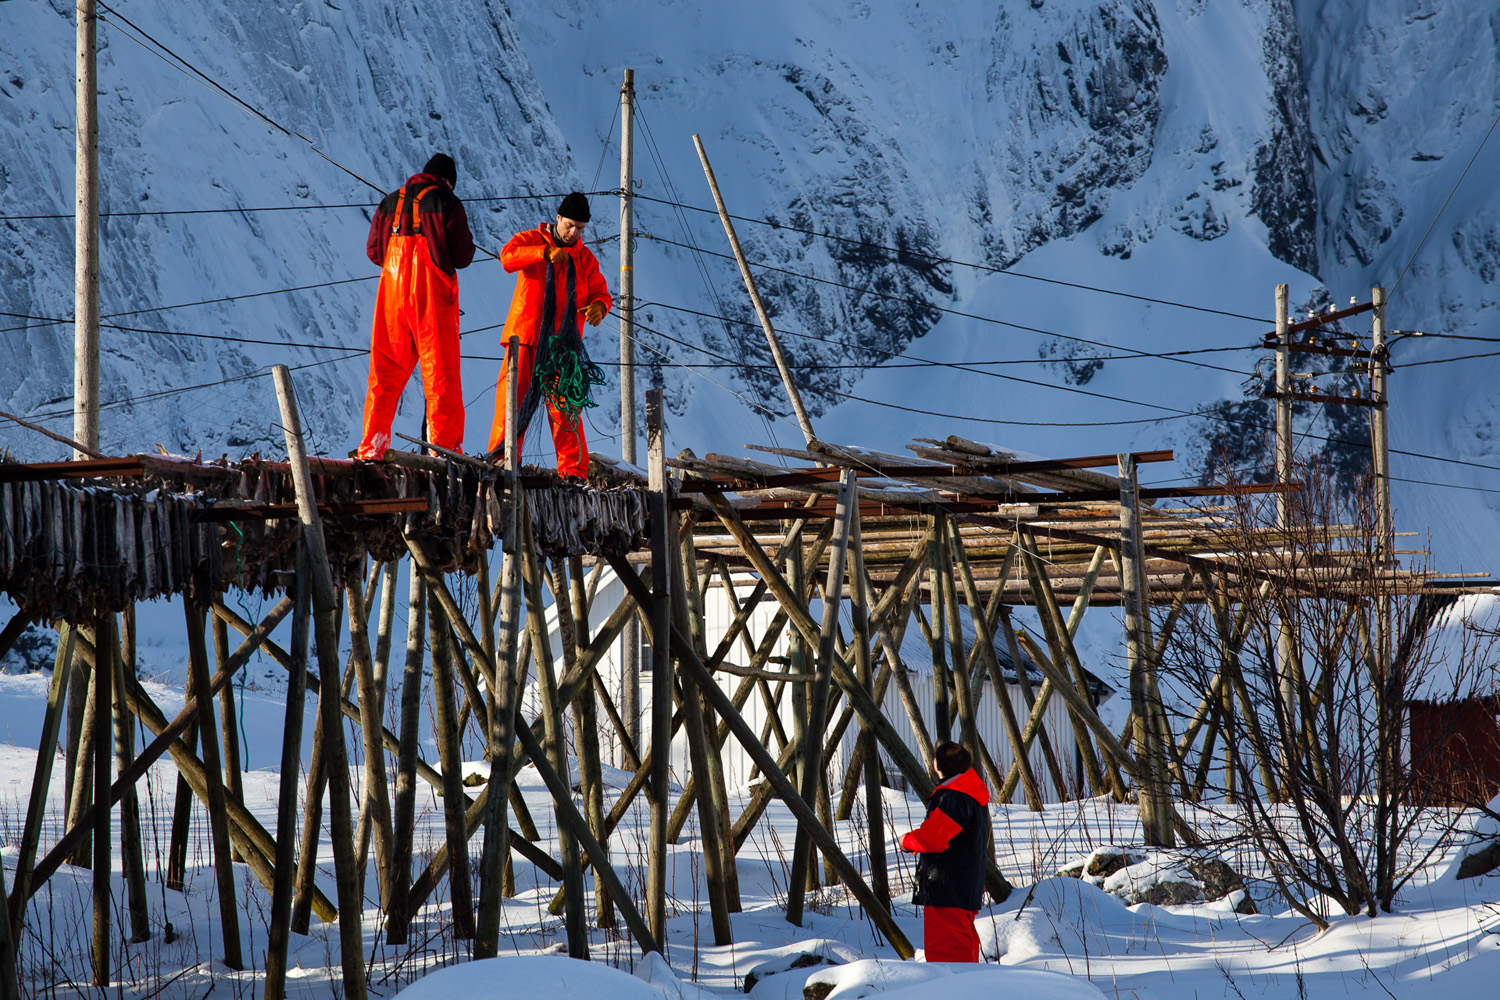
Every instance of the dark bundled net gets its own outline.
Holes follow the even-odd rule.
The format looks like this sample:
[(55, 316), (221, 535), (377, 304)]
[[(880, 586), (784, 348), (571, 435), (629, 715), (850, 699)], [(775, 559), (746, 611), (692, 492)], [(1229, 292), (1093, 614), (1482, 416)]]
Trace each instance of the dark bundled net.
[(533, 377), (541, 387), (541, 392), (547, 401), (570, 419), (576, 419), (583, 409), (597, 407), (597, 403), (591, 396), (591, 386), (606, 384), (603, 369), (590, 360), (580, 337), (564, 335), (552, 335), (540, 355)]
[(527, 428), (544, 399), (570, 420), (576, 420), (582, 410), (598, 406), (591, 393), (592, 386), (606, 384), (603, 369), (590, 360), (572, 312), (575, 301), (576, 281), (575, 266), (570, 258), (566, 270), (564, 301), (568, 307), (558, 312), (555, 291), (557, 267), (548, 264), (543, 306), (538, 339), (538, 350), (530, 387), (520, 406), (519, 420), (521, 429)]

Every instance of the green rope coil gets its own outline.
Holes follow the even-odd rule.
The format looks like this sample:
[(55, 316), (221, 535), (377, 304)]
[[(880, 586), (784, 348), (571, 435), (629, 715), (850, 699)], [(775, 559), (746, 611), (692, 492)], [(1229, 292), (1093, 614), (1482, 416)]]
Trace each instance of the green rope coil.
[(607, 384), (602, 367), (587, 360), (577, 348), (562, 337), (553, 336), (543, 357), (539, 361), (532, 377), (537, 379), (548, 402), (570, 419), (576, 419), (583, 409), (597, 407), (591, 393), (591, 386)]

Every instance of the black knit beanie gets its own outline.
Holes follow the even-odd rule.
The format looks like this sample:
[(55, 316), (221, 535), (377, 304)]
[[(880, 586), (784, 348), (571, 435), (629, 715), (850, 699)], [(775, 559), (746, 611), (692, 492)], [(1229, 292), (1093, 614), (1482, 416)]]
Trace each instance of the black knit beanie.
[(422, 172), (448, 181), (450, 185), (456, 184), (456, 167), (454, 161), (448, 154), (438, 153), (432, 156), (423, 167)]
[(582, 193), (574, 191), (564, 197), (557, 211), (559, 216), (581, 223), (587, 223), (590, 219), (590, 210), (587, 198)]

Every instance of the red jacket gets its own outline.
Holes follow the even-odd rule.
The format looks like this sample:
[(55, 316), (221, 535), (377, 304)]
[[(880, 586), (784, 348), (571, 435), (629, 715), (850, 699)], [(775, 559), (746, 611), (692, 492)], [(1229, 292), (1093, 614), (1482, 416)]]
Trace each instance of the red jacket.
[(929, 799), (927, 817), (919, 828), (906, 834), (901, 843), (906, 850), (920, 853), (917, 869), (917, 885), (912, 901), (917, 905), (977, 910), (982, 906), (986, 855), (990, 835), (989, 794), (986, 786), (973, 768), (939, 784)]
[[(547, 265), (544, 252), (547, 247), (559, 245), (552, 234), (550, 225), (544, 224), (537, 228), (516, 233), (499, 254), (502, 265), (507, 272), (518, 273), (517, 283), (502, 339), (506, 343), (512, 335), (518, 337), (522, 345), (536, 346), (546, 286)], [(596, 301), (603, 303), (606, 313), (612, 308), (612, 299), (593, 253), (579, 239), (566, 249), (576, 265), (575, 301), (571, 303), (557, 302), (557, 307), (573, 316), (581, 336), (584, 317), (578, 310)], [(559, 298), (566, 295), (565, 282), (559, 279), (555, 284), (555, 293)]]
[(416, 209), (432, 262), (445, 273), (451, 275), (473, 262), (475, 248), (463, 204), (441, 180), (429, 174), (421, 173), (410, 177), (405, 185), (406, 197), (399, 220), (394, 219), (402, 191), (392, 192), (383, 199), (375, 213), (367, 239), (367, 257), (379, 267), (384, 264), (386, 246), (396, 227), (402, 235), (413, 235), (413, 199), (426, 188), (432, 188), (422, 196)]

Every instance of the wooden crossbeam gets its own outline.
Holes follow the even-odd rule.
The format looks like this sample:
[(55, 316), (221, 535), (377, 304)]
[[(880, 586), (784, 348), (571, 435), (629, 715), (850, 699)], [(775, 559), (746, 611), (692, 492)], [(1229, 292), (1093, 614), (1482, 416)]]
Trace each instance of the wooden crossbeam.
[(144, 466), (139, 457), (126, 457), (40, 463), (10, 464), (0, 464), (0, 483), (9, 482), (51, 480), (62, 479), (134, 477), (144, 475)]

